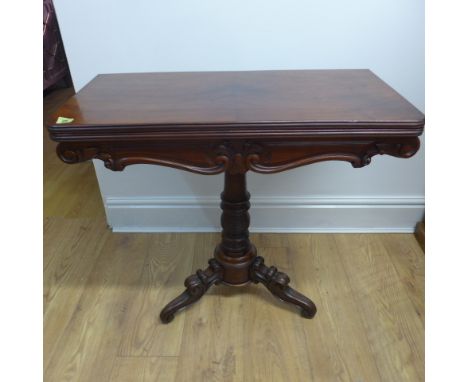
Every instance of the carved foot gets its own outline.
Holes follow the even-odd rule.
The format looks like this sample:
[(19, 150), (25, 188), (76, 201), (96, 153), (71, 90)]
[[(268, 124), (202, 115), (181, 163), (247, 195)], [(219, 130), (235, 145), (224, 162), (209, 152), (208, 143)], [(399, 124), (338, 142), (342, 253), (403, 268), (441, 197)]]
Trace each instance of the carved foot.
[(251, 266), (250, 275), (251, 280), (255, 283), (261, 282), (274, 295), (283, 301), (291, 303), (300, 307), (302, 316), (306, 318), (313, 318), (316, 313), (316, 306), (311, 300), (290, 287), (288, 285), (290, 281), (289, 277), (285, 273), (279, 272), (275, 266), (268, 267), (265, 265), (263, 257), (257, 256)]
[(160, 318), (163, 323), (168, 323), (172, 321), (176, 312), (193, 303), (199, 300), (213, 284), (217, 284), (222, 281), (223, 275), (223, 270), (221, 265), (214, 259), (210, 259), (208, 268), (204, 270), (198, 270), (195, 274), (188, 277), (184, 282), (186, 289), (183, 293), (166, 305), (160, 314)]

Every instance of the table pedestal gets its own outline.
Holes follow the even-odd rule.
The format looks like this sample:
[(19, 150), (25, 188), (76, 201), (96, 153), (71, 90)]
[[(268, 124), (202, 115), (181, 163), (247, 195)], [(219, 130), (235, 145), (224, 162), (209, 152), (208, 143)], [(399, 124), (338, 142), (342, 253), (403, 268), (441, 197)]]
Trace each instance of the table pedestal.
[(222, 242), (215, 248), (214, 257), (208, 261), (209, 265), (205, 270), (197, 270), (195, 274), (188, 277), (185, 281), (186, 290), (171, 302), (161, 311), (160, 316), (163, 323), (168, 323), (172, 321), (176, 312), (197, 301), (203, 296), (212, 285), (222, 283), (235, 286), (244, 285), (251, 282), (264, 284), (271, 293), (280, 299), (298, 306), (301, 310), (302, 317), (311, 318), (316, 314), (315, 303), (289, 286), (290, 279), (286, 274), (279, 271), (274, 266), (268, 267), (264, 264), (264, 259), (257, 255), (255, 246), (250, 243), (248, 229), (250, 221), (248, 210), (250, 206), (249, 200), (250, 196), (246, 189), (246, 174), (226, 171), (224, 191), (221, 195), (221, 207), (223, 212), (221, 217), (222, 233)]

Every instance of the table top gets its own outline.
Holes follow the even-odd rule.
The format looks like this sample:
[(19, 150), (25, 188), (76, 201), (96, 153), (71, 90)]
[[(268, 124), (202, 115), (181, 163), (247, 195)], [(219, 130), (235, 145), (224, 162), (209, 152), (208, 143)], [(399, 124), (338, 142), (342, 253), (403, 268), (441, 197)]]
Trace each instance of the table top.
[[(204, 72), (105, 74), (98, 75), (49, 118), (49, 129), (52, 139), (59, 141), (70, 141), (127, 139), (138, 136), (142, 139), (202, 139), (270, 137), (275, 138), (305, 138), (329, 136), (417, 136), (422, 133), (424, 125), (424, 115), (394, 90), (369, 70), (287, 70), (281, 71)], [(71, 123), (56, 123), (58, 117), (73, 118)]]

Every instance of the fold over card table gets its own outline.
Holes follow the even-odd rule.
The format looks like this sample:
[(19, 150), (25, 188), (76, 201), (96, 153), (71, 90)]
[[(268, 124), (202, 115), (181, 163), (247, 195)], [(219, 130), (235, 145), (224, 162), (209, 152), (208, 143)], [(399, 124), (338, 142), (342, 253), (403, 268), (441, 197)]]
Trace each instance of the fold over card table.
[(199, 270), (185, 280), (185, 290), (161, 311), (162, 322), (169, 323), (177, 311), (200, 299), (213, 284), (221, 283), (238, 286), (251, 282), (261, 283), (275, 296), (299, 307), (304, 318), (312, 318), (317, 310), (312, 301), (289, 286), (289, 277), (273, 266), (266, 266), (249, 239), (249, 194), (246, 188), (246, 172), (250, 170), (264, 174), (276, 173), (297, 167), (330, 160), (348, 161), (354, 168), (368, 165), (375, 154), (386, 154), (401, 158), (409, 158), (417, 152), (420, 144), (418, 136), (423, 133), (424, 115), (369, 70), (301, 70), (285, 71), (107, 74), (99, 75), (68, 101), (50, 118), (48, 125), (51, 138), (58, 142), (57, 153), (64, 162), (72, 164), (96, 158), (102, 160), (108, 169), (121, 172), (127, 165), (142, 164), (163, 165), (204, 175), (224, 173), (224, 190), (221, 195), (221, 216), (222, 238), (205, 270)]

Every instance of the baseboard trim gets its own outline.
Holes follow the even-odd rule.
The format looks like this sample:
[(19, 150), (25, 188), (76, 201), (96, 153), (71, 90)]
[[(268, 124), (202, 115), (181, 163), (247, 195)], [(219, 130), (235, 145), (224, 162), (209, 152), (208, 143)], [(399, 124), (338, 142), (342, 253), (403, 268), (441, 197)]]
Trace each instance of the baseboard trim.
[[(414, 232), (414, 226), (421, 218), (424, 212), (424, 197), (306, 197), (251, 197), (251, 232), (296, 232), (321, 233), (325, 232), (358, 233), (409, 233)], [(107, 197), (105, 203), (108, 222), (114, 232), (219, 232), (219, 197), (206, 197), (179, 196), (175, 197)]]
[[(352, 234), (363, 233), (413, 233), (414, 229), (398, 227), (391, 228), (385, 227), (377, 228), (373, 227), (357, 228), (346, 228), (348, 227), (339, 228), (333, 227), (320, 229), (318, 228), (286, 228), (252, 227), (248, 230), (252, 233), (348, 233)], [(129, 227), (122, 226), (118, 227), (111, 227), (112, 231), (116, 233), (152, 233), (156, 232), (163, 233), (205, 233), (220, 232), (220, 230), (212, 227), (133, 227), (135, 226)]]
[[(330, 207), (338, 205), (345, 206), (381, 206), (385, 205), (392, 206), (405, 206), (424, 205), (424, 197), (332, 197), (300, 196), (277, 196), (273, 197), (265, 196), (250, 198), (251, 204), (257, 206), (270, 206), (276, 208), (280, 207), (301, 206), (315, 206)], [(220, 198), (217, 196), (199, 196), (201, 197), (187, 196), (161, 197), (151, 196), (153, 197), (107, 197), (105, 201), (107, 206), (125, 206), (135, 208), (146, 206), (161, 208), (161, 207), (182, 206), (195, 207), (197, 208), (207, 206), (219, 208)]]

